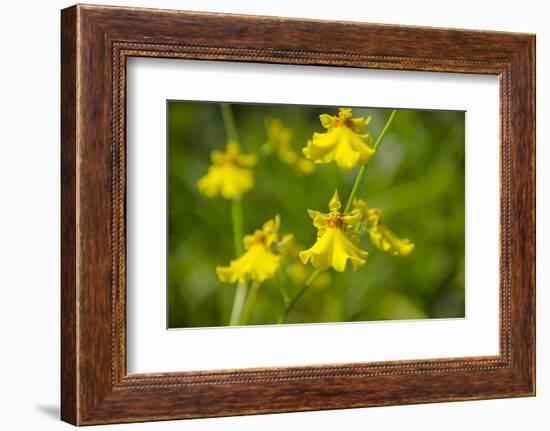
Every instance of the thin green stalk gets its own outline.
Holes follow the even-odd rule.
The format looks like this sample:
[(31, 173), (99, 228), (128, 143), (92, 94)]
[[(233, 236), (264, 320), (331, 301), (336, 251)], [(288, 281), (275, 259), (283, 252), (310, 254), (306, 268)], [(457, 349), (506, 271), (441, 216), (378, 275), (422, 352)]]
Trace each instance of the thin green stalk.
[(230, 105), (226, 103), (220, 104), (224, 124), (227, 136), (228, 141), (239, 142), (237, 130), (234, 119), (232, 110)]
[(286, 308), (290, 301), (290, 298), (285, 288), (284, 287), (280, 277), (280, 273), (276, 271), (274, 279), (276, 285), (280, 292), (284, 302)]
[[(362, 184), (363, 180), (366, 170), (367, 165), (363, 165), (360, 169), (357, 176), (351, 192), (344, 208), (344, 212), (350, 212), (354, 200)], [(372, 148), (376, 151), (380, 145), (386, 134), (398, 110), (393, 110), (390, 115), (385, 125), (374, 144)]]
[(346, 213), (350, 211), (354, 200), (362, 184), (366, 169), (366, 165), (362, 165), (360, 169), (357, 176), (351, 192), (349, 196), (345, 206), (344, 211)]
[[(232, 199), (231, 208), (235, 254), (237, 258), (241, 256), (244, 250), (242, 241), (243, 237), (243, 225), (242, 204), (240, 199)], [(246, 300), (248, 288), (246, 284), (242, 283), (238, 283), (236, 288), (230, 319), (229, 326), (239, 325), (241, 316)]]
[(247, 291), (248, 289), (246, 284), (239, 283), (236, 288), (230, 319), (229, 324), (230, 326), (234, 326), (239, 325), (241, 316), (243, 310), (247, 295)]
[(247, 325), (250, 320), (252, 316), (259, 291), (259, 284), (253, 283), (249, 290), (247, 299), (245, 304), (243, 313), (239, 323), (242, 325)]
[(286, 306), (283, 312), (276, 323), (280, 324), (285, 323), (286, 319), (287, 319), (288, 315), (296, 303), (305, 293), (309, 288), (314, 280), (321, 272), (320, 270), (315, 270), (308, 278), (298, 292)]
[(373, 147), (374, 150), (376, 151), (384, 138), (388, 130), (392, 123), (397, 112), (397, 110), (393, 109), (383, 129), (379, 135)]
[[(244, 252), (242, 240), (243, 240), (243, 218), (242, 203), (240, 198), (232, 199), (231, 206), (231, 210), (233, 229), (234, 245), (236, 258), (240, 257)], [(246, 302), (248, 287), (245, 283), (238, 283), (236, 289), (230, 317), (229, 325), (233, 326), (239, 324), (241, 319), (241, 315)], [(220, 104), (224, 124), (228, 141), (233, 141), (238, 142), (238, 137), (237, 130), (230, 104)]]

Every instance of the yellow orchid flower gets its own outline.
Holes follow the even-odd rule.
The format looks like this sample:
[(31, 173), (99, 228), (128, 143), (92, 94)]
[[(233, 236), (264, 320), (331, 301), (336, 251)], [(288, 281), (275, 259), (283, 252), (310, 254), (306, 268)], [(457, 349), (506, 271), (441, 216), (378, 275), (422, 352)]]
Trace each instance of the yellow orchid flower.
[(330, 213), (324, 214), (318, 211), (308, 210), (309, 215), (313, 219), (313, 223), (318, 231), (316, 243), (309, 249), (299, 253), (299, 257), (304, 264), (307, 264), (310, 260), (314, 268), (321, 271), (333, 267), (336, 271), (341, 272), (345, 271), (349, 259), (351, 263), (354, 271), (365, 265), (368, 253), (359, 248), (359, 241), (358, 237), (354, 231), (354, 226), (359, 220), (360, 214), (360, 210), (356, 209), (349, 213), (340, 213), (341, 204), (338, 193), (336, 190), (329, 203)]
[(300, 155), (294, 148), (292, 144), (293, 136), (292, 130), (284, 126), (282, 120), (275, 118), (267, 118), (265, 122), (268, 141), (266, 145), (266, 150), (270, 153), (276, 150), (279, 159), (284, 163), (294, 167), (299, 174), (311, 174), (315, 169), (314, 163)]
[(340, 168), (346, 169), (350, 169), (358, 165), (366, 165), (374, 155), (373, 142), (371, 137), (368, 133), (362, 134), (358, 133), (370, 123), (372, 117), (364, 118), (352, 118), (352, 108), (340, 108), (338, 116), (333, 116), (326, 114), (320, 115), (320, 120), (323, 127), (327, 129), (327, 133), (314, 133), (312, 138), (303, 150), (305, 156), (317, 164), (327, 163), (335, 161)]
[(366, 201), (362, 199), (355, 198), (353, 202), (353, 206), (354, 208), (359, 210), (360, 211), (359, 220), (361, 224), (365, 223), (367, 221), (367, 217), (369, 209), (368, 205)]
[(360, 221), (365, 223), (366, 231), (372, 243), (380, 250), (388, 253), (394, 256), (408, 256), (413, 250), (415, 246), (409, 239), (401, 239), (386, 226), (381, 220), (381, 210), (374, 208), (368, 208), (366, 201), (357, 198), (354, 202), (354, 208), (361, 212)]
[(246, 252), (238, 258), (230, 261), (230, 265), (226, 267), (218, 266), (216, 270), (218, 277), (222, 282), (231, 283), (237, 282), (242, 283), (251, 280), (257, 283), (261, 283), (267, 279), (272, 277), (279, 267), (280, 263), (280, 256), (276, 254), (279, 247), (283, 247), (293, 237), (290, 235), (280, 236), (278, 232), (280, 224), (279, 218), (277, 217), (266, 222), (261, 229), (256, 230), (253, 235), (246, 235), (243, 241)]
[(250, 169), (256, 162), (256, 156), (249, 154), (241, 154), (239, 146), (236, 142), (232, 141), (227, 144), (225, 152), (214, 150), (211, 155), (211, 160), (212, 164), (209, 168), (207, 174), (198, 180), (197, 187), (201, 193), (210, 198), (220, 195), (226, 199), (238, 199), (244, 193), (250, 190), (254, 185), (254, 179), (252, 171)]

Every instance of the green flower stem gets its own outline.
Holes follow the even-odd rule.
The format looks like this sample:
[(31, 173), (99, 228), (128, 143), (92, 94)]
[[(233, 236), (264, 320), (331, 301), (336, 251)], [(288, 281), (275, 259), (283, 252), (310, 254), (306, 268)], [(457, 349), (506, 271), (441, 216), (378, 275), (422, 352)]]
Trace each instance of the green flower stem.
[[(242, 240), (243, 240), (243, 219), (242, 202), (240, 198), (232, 199), (231, 208), (235, 254), (236, 258), (240, 257), (244, 252)], [(234, 326), (240, 323), (242, 313), (246, 302), (248, 290), (248, 286), (243, 283), (238, 283), (236, 289), (230, 317), (229, 325)], [(220, 104), (221, 111), (228, 141), (238, 142), (238, 134), (230, 104)]]
[(248, 289), (246, 284), (239, 283), (236, 288), (230, 319), (229, 324), (230, 326), (234, 326), (239, 325), (241, 317), (242, 312), (246, 301), (247, 293)]
[(357, 176), (351, 192), (347, 201), (344, 209), (344, 213), (346, 213), (350, 212), (353, 202), (362, 184), (366, 169), (366, 165), (362, 165), (360, 169)]
[[(242, 238), (243, 240), (243, 224), (242, 203), (240, 199), (232, 199), (231, 208), (233, 227), (233, 232), (235, 251), (235, 255), (238, 259), (244, 252)], [(238, 283), (236, 288), (230, 319), (229, 326), (239, 325), (241, 316), (246, 300), (248, 288), (246, 284), (242, 283)]]
[[(233, 232), (235, 251), (235, 255), (238, 259), (244, 252), (242, 238), (243, 240), (243, 224), (242, 203), (240, 199), (233, 199), (231, 205), (231, 209), (233, 228)], [(236, 288), (230, 319), (229, 325), (233, 326), (239, 324), (241, 315), (245, 304), (248, 290), (247, 285), (243, 283), (238, 283)]]
[(226, 103), (220, 104), (224, 124), (227, 135), (229, 141), (239, 142), (237, 130), (234, 119), (232, 110), (230, 105)]
[(242, 325), (247, 325), (251, 318), (253, 313), (260, 286), (258, 283), (253, 283), (249, 290), (247, 299), (245, 304), (243, 313), (239, 323)]
[(290, 297), (289, 297), (287, 292), (283, 285), (282, 281), (281, 281), (279, 272), (276, 272), (275, 275), (274, 280), (276, 285), (280, 292), (284, 302), (285, 306), (286, 307), (290, 302)]
[(314, 280), (321, 272), (320, 270), (315, 270), (307, 279), (304, 284), (294, 297), (289, 301), (280, 317), (277, 322), (279, 324), (285, 323), (286, 319), (287, 319), (288, 315), (296, 303), (305, 293), (309, 288)]
[[(240, 199), (233, 199), (231, 205), (231, 209), (233, 228), (233, 232), (235, 251), (235, 255), (237, 258), (241, 256), (244, 251), (242, 239), (243, 239), (243, 224), (242, 203)], [(229, 325), (233, 326), (239, 324), (241, 316), (246, 300), (248, 288), (246, 284), (242, 283), (238, 283), (236, 288), (230, 319)]]
[[(350, 211), (354, 200), (362, 184), (363, 180), (366, 170), (367, 165), (363, 165), (360, 169), (357, 176), (351, 192), (344, 209), (346, 213)], [(380, 145), (388, 130), (398, 110), (393, 110), (390, 115), (385, 125), (374, 144), (373, 149), (376, 151)]]

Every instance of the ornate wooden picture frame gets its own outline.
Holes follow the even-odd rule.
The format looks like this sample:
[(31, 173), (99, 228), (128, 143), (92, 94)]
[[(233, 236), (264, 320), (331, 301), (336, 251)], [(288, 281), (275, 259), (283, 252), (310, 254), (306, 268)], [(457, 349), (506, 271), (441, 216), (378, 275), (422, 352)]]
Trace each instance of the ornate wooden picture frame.
[[(338, 22), (78, 5), (62, 11), (61, 45), (62, 53), (62, 153), (62, 374), (61, 416), (64, 421), (78, 425), (346, 408), (535, 395), (535, 39), (534, 35)], [(126, 188), (126, 59), (137, 56), (147, 57), (309, 65), (324, 65), (373, 69), (452, 72), (498, 75), (500, 84), (500, 153), (501, 157), (500, 224), (500, 354), (495, 356), (215, 371), (126, 374), (126, 267), (125, 196)]]

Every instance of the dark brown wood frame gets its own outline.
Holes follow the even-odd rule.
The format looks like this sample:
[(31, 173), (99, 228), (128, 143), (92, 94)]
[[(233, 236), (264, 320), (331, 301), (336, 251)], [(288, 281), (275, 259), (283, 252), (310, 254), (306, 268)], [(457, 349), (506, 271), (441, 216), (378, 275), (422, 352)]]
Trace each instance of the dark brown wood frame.
[[(61, 43), (62, 55), (62, 150), (62, 374), (61, 419), (76, 425), (360, 407), (535, 395), (535, 35), (306, 20), (78, 5), (62, 11)], [(472, 357), (400, 362), (363, 363), (279, 368), (127, 375), (125, 353), (125, 96), (126, 59), (131, 56), (335, 66), (382, 69), (492, 74), (500, 76), (501, 168), (500, 355), (493, 357)]]

